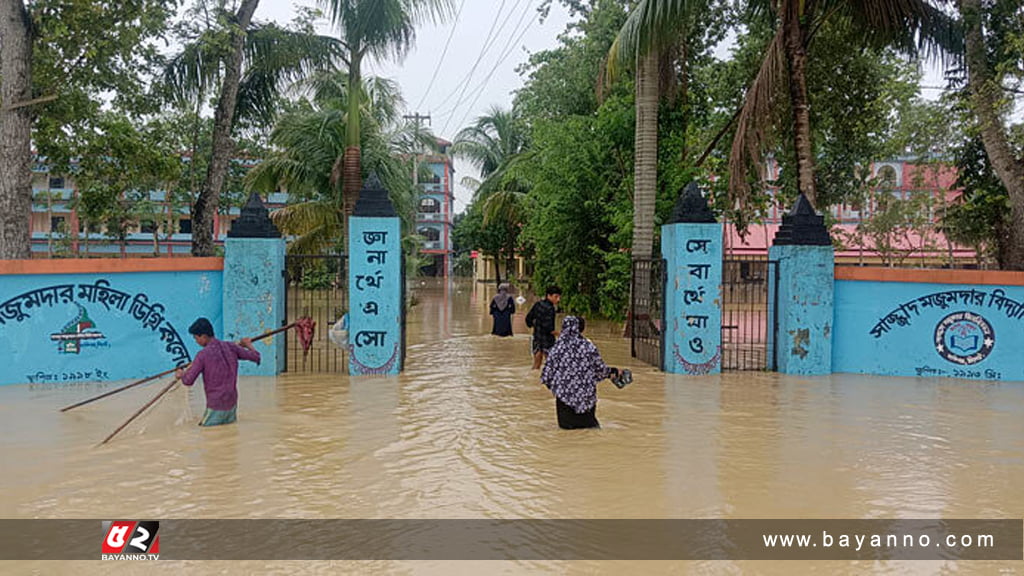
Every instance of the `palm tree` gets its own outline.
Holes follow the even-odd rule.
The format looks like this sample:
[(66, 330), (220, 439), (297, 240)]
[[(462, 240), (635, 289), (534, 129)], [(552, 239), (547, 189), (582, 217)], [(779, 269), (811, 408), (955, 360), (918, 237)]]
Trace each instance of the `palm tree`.
[[(527, 147), (527, 140), (525, 127), (513, 111), (508, 111), (495, 106), (484, 115), (477, 118), (474, 124), (459, 131), (451, 148), (453, 154), (468, 160), (480, 170), (482, 179), (476, 187), (473, 202), (483, 202), (483, 226), (498, 224), (506, 227), (506, 276), (510, 276), (514, 268), (516, 240), (525, 217), (525, 201), (528, 184), (527, 178), (517, 170), (518, 160)], [(494, 254), (495, 259), (496, 277), (500, 281), (498, 266), (501, 254)]]
[[(451, 0), (321, 0), (338, 30), (345, 53), (344, 59), (348, 72), (348, 86), (362, 86), (362, 65), (366, 56), (382, 60), (388, 57), (402, 58), (413, 45), (416, 24), (427, 18), (444, 19), (451, 11), (452, 5)], [(343, 190), (345, 214), (351, 214), (357, 200), (362, 181), (361, 174), (361, 127), (359, 111), (362, 105), (363, 95), (355, 90), (348, 99), (343, 175)]]
[[(294, 202), (272, 213), (271, 217), (284, 233), (294, 238), (288, 246), (291, 253), (311, 254), (340, 251), (343, 244), (346, 214), (341, 170), (346, 144), (349, 92), (347, 85), (347, 75), (324, 72), (300, 84), (311, 96), (280, 117), (270, 136), (271, 143), (277, 150), (246, 175), (247, 189), (264, 192), (286, 189)], [(390, 193), (406, 232), (410, 231), (417, 198), (408, 168), (400, 158), (408, 156), (432, 135), (410, 123), (399, 123), (402, 100), (394, 81), (371, 77), (365, 80), (361, 92), (368, 96), (361, 109), (362, 143), (368, 168), (377, 173)]]
[[(780, 92), (788, 92), (793, 132), (793, 149), (796, 161), (798, 190), (814, 204), (817, 199), (814, 177), (814, 161), (806, 80), (808, 50), (817, 32), (830, 20), (843, 19), (860, 32), (866, 44), (888, 45), (914, 56), (922, 49), (931, 54), (956, 51), (958, 47), (956, 29), (952, 20), (928, 0), (749, 0), (748, 4), (752, 15), (769, 19), (776, 32), (766, 48), (760, 68), (748, 90), (736, 119), (737, 125), (730, 155), (729, 193), (735, 201), (745, 205), (751, 192), (747, 177), (750, 170), (760, 174), (765, 152), (772, 142), (771, 124)], [(625, 54), (643, 54), (678, 35), (677, 24), (699, 7), (702, 0), (640, 0), (623, 27), (618, 40)]]
[[(226, 14), (224, 0), (216, 0), (212, 11), (220, 16), (217, 21), (228, 23), (226, 28), (210, 25), (194, 34), (194, 38), (166, 66), (163, 73), (164, 85), (170, 100), (193, 108), (197, 122), (207, 94), (219, 86), (220, 92), (215, 113), (211, 156), (206, 175), (192, 210), (192, 254), (199, 256), (213, 255), (213, 222), (233, 151), (231, 136), (238, 120), (252, 120), (264, 123), (272, 123), (281, 89), (312, 71), (326, 67), (340, 58), (341, 48), (336, 39), (313, 34), (311, 28), (293, 30), (251, 22), (259, 0), (243, 0), (236, 14)], [(208, 11), (207, 2), (199, 1), (191, 14), (197, 16)], [(193, 138), (193, 187), (198, 131), (198, 123)], [(229, 39), (229, 49), (224, 48), (224, 35)]]

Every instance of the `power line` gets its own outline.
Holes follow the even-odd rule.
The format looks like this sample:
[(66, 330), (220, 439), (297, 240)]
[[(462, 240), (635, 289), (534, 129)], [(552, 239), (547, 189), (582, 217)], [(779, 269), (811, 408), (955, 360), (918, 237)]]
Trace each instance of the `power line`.
[[(517, 0), (514, 6), (512, 7), (502, 23), (494, 39), (495, 41), (513, 14), (517, 7), (521, 4), (522, 0)], [(461, 93), (460, 93), (456, 103), (453, 107), (452, 112), (453, 112), (464, 103), (467, 96), (465, 96), (469, 82), (468, 80), (463, 84)], [(448, 125), (454, 115), (449, 115), (442, 129), (442, 133), (446, 132)], [(524, 16), (520, 16), (520, 18), (510, 35), (510, 40), (515, 34), (515, 27), (518, 27), (521, 23)], [(527, 10), (528, 12), (531, 3), (527, 2)], [(488, 77), (493, 74), (494, 69), (492, 67), (492, 70)], [(499, 62), (505, 58), (499, 57)], [(474, 65), (473, 70), (476, 70), (476, 65)], [(477, 63), (479, 65), (479, 59)], [(525, 16), (526, 11), (524, 11)]]
[[(495, 74), (514, 49), (519, 42), (540, 15), (539, 12), (523, 29), (522, 21), (532, 6), (527, 3), (509, 37), (499, 54), (498, 60), (479, 84), (464, 97), (460, 95), (459, 101), (448, 110), (437, 115), (448, 118), (443, 125), (445, 130), (468, 98), (473, 94), (473, 99), (467, 112), (459, 123), (461, 126), (472, 111), (488, 82)], [(518, 31), (519, 35), (515, 36)]]
[(453, 23), (441, 55), (426, 89), (419, 103), (415, 108), (421, 109), (424, 102), (428, 96), (437, 77), (439, 71), (443, 63), (456, 28), (465, 2), (465, 0), (461, 0)]
[[(492, 22), (486, 38), (479, 55), (468, 73), (463, 78), (462, 83), (468, 82), (479, 63), (483, 58), (492, 42), (492, 35), (500, 17), (505, 4), (507, 0), (502, 0), (501, 4), (498, 9)], [(458, 85), (436, 106), (439, 108), (449, 101), (459, 89)]]
[[(477, 93), (458, 125), (463, 125), (468, 117), (471, 113), (476, 103), (482, 95), (487, 84), (497, 69), (507, 58), (514, 50), (516, 46), (539, 16), (539, 12), (535, 17), (528, 22), (522, 29), (518, 37), (513, 42), (510, 35), (510, 42), (506, 44), (504, 53), (492, 68), (481, 84)], [(527, 13), (525, 10), (517, 25), (518, 27)], [(531, 5), (527, 5), (528, 10)]]

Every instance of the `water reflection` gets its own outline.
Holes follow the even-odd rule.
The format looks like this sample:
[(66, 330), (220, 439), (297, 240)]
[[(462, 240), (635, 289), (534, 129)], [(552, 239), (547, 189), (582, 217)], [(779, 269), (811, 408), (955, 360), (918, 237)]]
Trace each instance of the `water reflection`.
[[(592, 321), (586, 330), (610, 364), (632, 368), (635, 383), (622, 391), (606, 382), (599, 386), (601, 430), (561, 431), (556, 425), (553, 400), (530, 367), (529, 336), (522, 319), (534, 299), (517, 308), (513, 338), (491, 337), (487, 308), (494, 286), (440, 282), (420, 285), (417, 306), (409, 312), (407, 370), (401, 377), (352, 379), (346, 376), (289, 374), (278, 378), (243, 378), (238, 425), (206, 430), (195, 426), (204, 405), (200, 391), (175, 390), (107, 447), (93, 446), (156, 391), (156, 387), (125, 393), (63, 415), (57, 409), (115, 384), (62, 388), (30, 386), (0, 386), (1, 513), (4, 517), (83, 518), (134, 517), (163, 518), (802, 518), (1021, 517), (1024, 513), (1024, 387), (1016, 383), (990, 384), (946, 380), (881, 378), (846, 375), (804, 379), (761, 373), (734, 373), (696, 378), (666, 375), (632, 362), (620, 326)], [(1007, 566), (983, 562), (950, 565), (928, 562), (880, 564), (833, 562), (771, 564), (752, 562), (634, 563), (603, 562), (399, 562), (241, 563), (228, 567), (186, 563), (190, 571), (442, 573), (767, 573), (931, 573), (944, 570), (983, 575)], [(103, 565), (74, 563), (75, 573), (105, 573)], [(48, 571), (41, 563), (23, 563), (16, 571)]]

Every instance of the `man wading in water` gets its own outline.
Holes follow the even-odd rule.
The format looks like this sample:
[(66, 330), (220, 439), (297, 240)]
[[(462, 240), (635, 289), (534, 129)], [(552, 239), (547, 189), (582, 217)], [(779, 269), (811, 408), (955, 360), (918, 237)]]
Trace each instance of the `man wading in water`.
[(533, 328), (532, 351), (534, 356), (533, 369), (539, 369), (543, 360), (555, 342), (557, 334), (555, 333), (556, 307), (561, 297), (561, 289), (556, 286), (549, 286), (546, 291), (545, 299), (535, 303), (525, 318), (526, 326)]
[(249, 337), (242, 339), (239, 344), (217, 340), (214, 336), (212, 325), (206, 318), (199, 318), (189, 327), (189, 332), (202, 348), (198, 353), (188, 370), (176, 369), (176, 375), (184, 385), (191, 386), (201, 373), (203, 376), (207, 407), (199, 426), (212, 426), (236, 422), (238, 359), (260, 363), (260, 353), (255, 350)]

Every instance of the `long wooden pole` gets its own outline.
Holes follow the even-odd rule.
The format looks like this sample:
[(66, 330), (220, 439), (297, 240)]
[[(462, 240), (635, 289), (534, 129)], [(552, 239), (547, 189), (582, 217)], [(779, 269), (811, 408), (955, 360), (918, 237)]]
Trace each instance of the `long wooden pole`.
[(156, 402), (179, 382), (179, 380), (176, 376), (172, 381), (155, 396), (102, 441), (100, 445), (105, 444), (126, 427), (135, 419)]
[[(173, 373), (178, 367), (170, 369), (119, 388), (114, 389), (94, 397), (90, 398), (69, 406), (64, 407), (60, 411), (65, 412), (107, 397)], [(296, 325), (298, 323), (293, 323), (265, 333), (251, 339), (255, 342), (266, 338), (286, 330)], [(184, 369), (188, 367), (191, 363), (179, 366)]]
[[(64, 412), (93, 402), (140, 385), (160, 378), (176, 371), (177, 367), (175, 367), (137, 381), (133, 383), (114, 389), (102, 394), (63, 408), (59, 411)], [(182, 368), (187, 368), (192, 363), (189, 363), (182, 366)]]
[[(139, 416), (147, 409), (158, 401), (164, 395), (172, 389), (180, 380), (176, 377), (172, 381), (148, 402), (137, 411), (99, 444), (104, 445)], [(250, 340), (257, 341), (268, 337), (286, 330), (298, 324), (298, 322), (264, 333)]]

